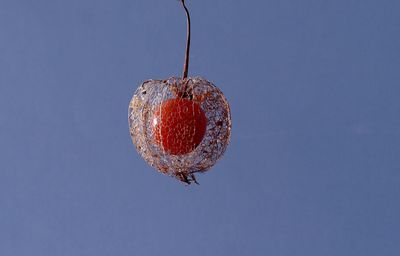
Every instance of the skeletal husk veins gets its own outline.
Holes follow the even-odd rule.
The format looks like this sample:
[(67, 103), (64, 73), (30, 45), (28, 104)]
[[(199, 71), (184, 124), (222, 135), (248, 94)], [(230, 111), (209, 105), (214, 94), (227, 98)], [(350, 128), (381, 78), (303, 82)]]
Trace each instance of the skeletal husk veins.
[(197, 77), (193, 78), (171, 78), (164, 80), (147, 80), (136, 91), (130, 103), (129, 110), (129, 119), (130, 133), (137, 150), (148, 163), (160, 172), (176, 178), (186, 183), (196, 182), (195, 173), (208, 171), (224, 153), (229, 142), (231, 126), (230, 108), (222, 92), (215, 86), (203, 78)]

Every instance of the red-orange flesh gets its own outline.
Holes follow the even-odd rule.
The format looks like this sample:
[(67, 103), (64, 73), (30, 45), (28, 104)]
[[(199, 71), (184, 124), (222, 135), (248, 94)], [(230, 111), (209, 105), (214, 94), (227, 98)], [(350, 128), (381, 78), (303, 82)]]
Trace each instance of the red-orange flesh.
[(192, 152), (201, 142), (206, 132), (207, 120), (204, 112), (201, 108), (200, 105), (192, 100), (187, 99), (178, 98), (164, 101), (159, 107), (157, 107), (154, 113), (153, 126), (154, 137), (157, 144), (162, 146), (163, 150), (172, 155), (183, 155)]

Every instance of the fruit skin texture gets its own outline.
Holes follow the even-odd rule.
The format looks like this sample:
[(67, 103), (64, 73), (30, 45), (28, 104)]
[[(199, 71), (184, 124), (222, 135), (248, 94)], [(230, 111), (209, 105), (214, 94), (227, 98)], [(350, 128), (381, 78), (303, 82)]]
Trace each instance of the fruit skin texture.
[(192, 152), (201, 142), (206, 132), (207, 120), (204, 112), (201, 108), (199, 104), (192, 100), (181, 98), (171, 99), (164, 101), (161, 105), (157, 107), (154, 113), (153, 126), (154, 137), (157, 144), (162, 146), (163, 150), (172, 155), (183, 155)]

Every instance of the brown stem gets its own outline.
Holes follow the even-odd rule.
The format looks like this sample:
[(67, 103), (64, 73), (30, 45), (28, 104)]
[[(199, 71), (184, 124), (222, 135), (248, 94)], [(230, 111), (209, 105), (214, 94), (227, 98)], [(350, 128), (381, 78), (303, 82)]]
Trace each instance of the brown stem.
[(187, 39), (185, 57), (185, 61), (183, 71), (183, 79), (186, 79), (188, 75), (189, 62), (190, 54), (190, 50), (191, 32), (191, 24), (190, 15), (188, 10), (185, 4), (185, 0), (181, 0), (183, 7), (186, 13), (187, 19)]

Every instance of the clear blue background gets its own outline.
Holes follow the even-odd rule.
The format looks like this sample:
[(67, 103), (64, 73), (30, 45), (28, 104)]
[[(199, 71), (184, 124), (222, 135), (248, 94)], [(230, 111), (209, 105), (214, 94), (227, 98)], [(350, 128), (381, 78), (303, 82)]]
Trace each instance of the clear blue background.
[(283, 0), (253, 1), (187, 0), (193, 18), (193, 43), (190, 74), (203, 76), (221, 87), (231, 104), (233, 120), (232, 142), (225, 156), (209, 173), (198, 177), (201, 185), (188, 187), (151, 169), (135, 151), (128, 134), (127, 111), (130, 98), (139, 84), (148, 78), (161, 79), (181, 74), (185, 41), (185, 17), (178, 0), (0, 0), (0, 255), (4, 256), (215, 255), (323, 256), (327, 255), (400, 256), (400, 0), (365, 0), (305, 1)]

